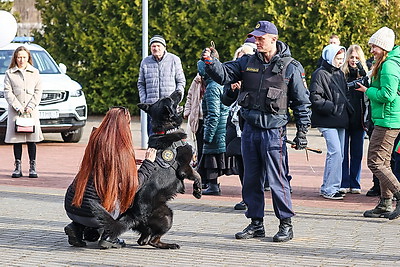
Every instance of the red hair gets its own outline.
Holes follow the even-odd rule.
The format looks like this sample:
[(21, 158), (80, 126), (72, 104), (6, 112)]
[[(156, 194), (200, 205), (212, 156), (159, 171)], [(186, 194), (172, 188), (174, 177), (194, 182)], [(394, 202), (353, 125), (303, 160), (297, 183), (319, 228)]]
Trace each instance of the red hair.
[(123, 107), (116, 107), (109, 110), (105, 116), (99, 127), (92, 132), (78, 173), (74, 181), (75, 189), (75, 193), (72, 204), (79, 207), (82, 203), (84, 193), (89, 179), (93, 179), (94, 186), (104, 208), (110, 212), (115, 210), (117, 203), (121, 212), (126, 211), (131, 205), (134, 199), (138, 186), (137, 168), (134, 153), (130, 123), (131, 118), (128, 110)]

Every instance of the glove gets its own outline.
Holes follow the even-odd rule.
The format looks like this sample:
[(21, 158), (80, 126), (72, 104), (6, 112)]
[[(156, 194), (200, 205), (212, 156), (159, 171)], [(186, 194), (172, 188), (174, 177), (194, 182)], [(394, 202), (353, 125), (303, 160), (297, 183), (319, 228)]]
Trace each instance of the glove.
[(296, 136), (293, 140), (294, 144), (295, 142), (295, 147), (293, 147), (297, 150), (305, 149), (307, 146), (308, 142), (306, 138), (307, 128), (306, 126), (299, 126), (297, 130)]

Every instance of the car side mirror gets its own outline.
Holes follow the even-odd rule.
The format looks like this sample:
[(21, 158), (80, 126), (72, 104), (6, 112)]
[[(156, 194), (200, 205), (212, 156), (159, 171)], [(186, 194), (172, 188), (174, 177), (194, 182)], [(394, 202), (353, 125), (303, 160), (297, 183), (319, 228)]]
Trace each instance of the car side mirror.
[(67, 68), (65, 64), (61, 63), (59, 63), (59, 67), (62, 73), (65, 74), (66, 74)]

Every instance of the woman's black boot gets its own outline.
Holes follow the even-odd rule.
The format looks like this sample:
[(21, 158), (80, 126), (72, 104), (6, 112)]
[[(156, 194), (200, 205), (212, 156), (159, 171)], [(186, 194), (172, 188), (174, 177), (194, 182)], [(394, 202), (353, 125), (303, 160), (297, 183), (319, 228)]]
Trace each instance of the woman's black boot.
[(15, 161), (15, 170), (13, 172), (11, 177), (14, 178), (18, 178), (22, 177), (21, 162), (21, 161), (22, 160), (18, 159), (16, 160)]
[(36, 171), (36, 162), (35, 160), (31, 160), (30, 163), (29, 174), (29, 178), (38, 178), (38, 175)]
[(83, 231), (85, 227), (84, 226), (80, 224), (75, 222), (72, 222), (63, 228), (68, 237), (68, 243), (73, 246), (78, 247), (82, 247), (86, 246), (86, 244), (83, 240)]

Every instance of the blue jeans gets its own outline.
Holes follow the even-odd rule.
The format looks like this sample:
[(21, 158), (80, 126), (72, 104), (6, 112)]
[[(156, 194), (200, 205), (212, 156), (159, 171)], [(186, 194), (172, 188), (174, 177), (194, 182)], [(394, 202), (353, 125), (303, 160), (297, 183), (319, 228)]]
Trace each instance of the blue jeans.
[(321, 194), (332, 195), (339, 191), (341, 183), (342, 177), (342, 166), (344, 151), (345, 128), (317, 128), (323, 135), (326, 141), (327, 151), (323, 181), (320, 192)]
[(242, 197), (248, 208), (245, 214), (247, 218), (263, 218), (265, 202), (264, 195), (264, 187), (265, 177), (267, 177), (271, 191), (273, 206), (275, 214), (278, 219), (284, 219), (294, 216), (288, 179), (287, 178), (287, 170), (286, 159), (287, 149), (285, 141), (286, 137), (283, 133), (283, 129), (262, 129), (245, 123), (241, 138), (241, 146), (244, 165), (244, 174), (242, 192)]
[(356, 130), (345, 130), (344, 158), (342, 165), (342, 178), (341, 187), (344, 188), (360, 189), (361, 166), (363, 155), (363, 147), (365, 132), (363, 129), (358, 129)]

